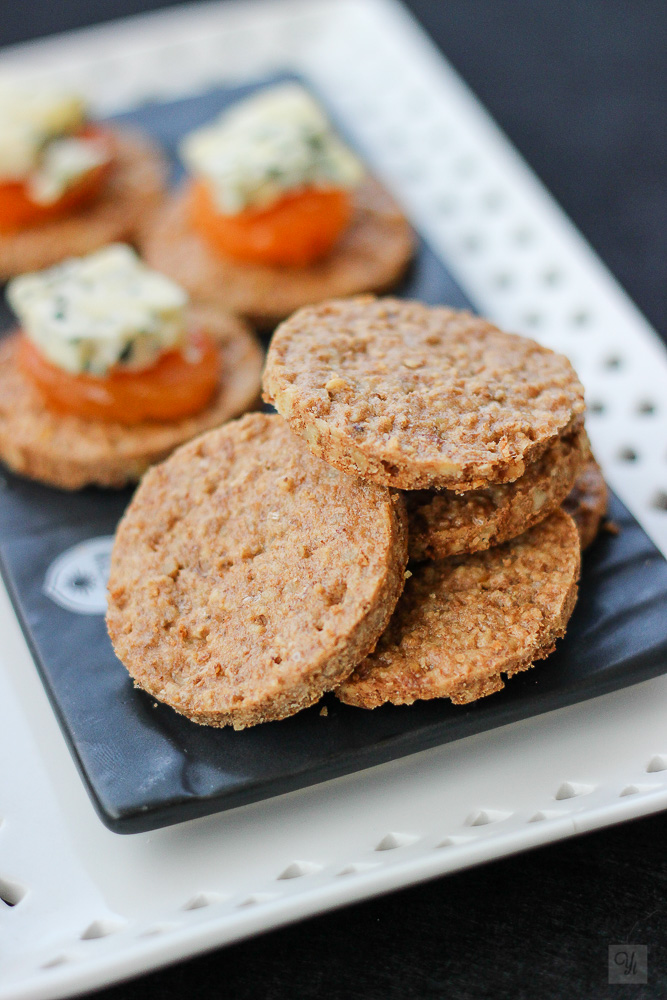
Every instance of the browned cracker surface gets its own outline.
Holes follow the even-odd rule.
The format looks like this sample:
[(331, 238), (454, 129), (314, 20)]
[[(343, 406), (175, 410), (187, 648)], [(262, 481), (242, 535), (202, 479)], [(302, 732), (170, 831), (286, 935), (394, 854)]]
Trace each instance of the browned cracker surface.
[(139, 686), (197, 723), (238, 728), (288, 716), (316, 702), (324, 692), (336, 686), (374, 646), (389, 619), (403, 587), (407, 548), (404, 510), (399, 496), (341, 473), (312, 456), (278, 415), (252, 414), (189, 443), (145, 476), (119, 527), (113, 552), (109, 590), (108, 628), (115, 650)]
[(559, 439), (514, 482), (459, 494), (452, 491), (408, 491), (404, 492), (409, 518), (409, 556), (416, 560), (445, 558), (452, 555), (483, 550), (515, 537), (543, 519), (559, 506), (572, 488), (578, 473), (585, 464), (589, 451), (588, 439), (583, 427)]
[(119, 487), (139, 479), (148, 466), (164, 458), (185, 441), (242, 413), (258, 402), (263, 355), (260, 346), (242, 321), (209, 307), (193, 307), (190, 311), (190, 322), (209, 331), (219, 343), (222, 365), (222, 375), (219, 388), (211, 403), (201, 413), (173, 422), (146, 422), (130, 426), (107, 422), (86, 420), (73, 416), (54, 413), (45, 406), (39, 393), (22, 373), (16, 361), (17, 336), (11, 335), (0, 341), (0, 457), (13, 471), (64, 489), (77, 489), (90, 484), (111, 487)]
[(595, 459), (591, 457), (576, 479), (572, 490), (567, 497), (563, 504), (563, 508), (572, 516), (577, 526), (580, 536), (582, 550), (586, 549), (594, 541), (607, 510), (608, 498), (608, 490), (601, 470)]
[(300, 310), (276, 330), (269, 352), (263, 380), (264, 394), (316, 454), (346, 472), (402, 489), (447, 488), (462, 491), (515, 480), (559, 437), (574, 430), (583, 419), (583, 389), (568, 359), (525, 338), (505, 333), (470, 313), (408, 301), (364, 297), (329, 302)]
[(271, 327), (301, 306), (335, 296), (350, 295), (365, 291), (387, 291), (399, 280), (412, 256), (414, 240), (411, 228), (396, 203), (377, 181), (368, 178), (355, 193), (355, 211), (351, 225), (328, 257), (307, 267), (275, 267), (235, 261), (215, 253), (189, 225), (186, 195), (180, 194), (166, 204), (156, 216), (154, 225), (144, 238), (142, 248), (148, 262), (183, 285), (196, 298), (217, 303), (228, 310), (244, 316), (261, 328)]
[(47, 268), (68, 257), (85, 255), (109, 243), (120, 241), (135, 242), (142, 228), (148, 221), (164, 196), (166, 166), (161, 153), (149, 140), (134, 132), (123, 129), (115, 131), (116, 159), (99, 197), (89, 206), (65, 218), (10, 234), (0, 233), (0, 279), (23, 273)]
[(526, 669), (553, 650), (556, 639), (563, 635), (575, 602), (580, 565), (579, 537), (572, 519), (560, 509), (526, 533), (505, 544), (477, 554), (419, 565), (409, 580), (389, 626), (376, 647), (336, 692), (344, 703), (370, 709), (385, 703), (410, 704), (417, 700), (445, 697), (460, 705), (502, 689), (503, 677)]

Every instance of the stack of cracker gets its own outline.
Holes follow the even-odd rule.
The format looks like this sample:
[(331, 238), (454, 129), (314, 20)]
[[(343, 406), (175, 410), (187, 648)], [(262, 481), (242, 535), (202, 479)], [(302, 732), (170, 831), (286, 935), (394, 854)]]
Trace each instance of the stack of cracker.
[(588, 544), (594, 536), (607, 502), (604, 482), (591, 456), (583, 421), (583, 389), (568, 360), (530, 340), (504, 332), (472, 314), (397, 300), (365, 297), (303, 309), (279, 328), (270, 349), (263, 380), (265, 395), (317, 456), (348, 474), (401, 491), (408, 511), (410, 569), (404, 593), (379, 643), (336, 692), (343, 702), (366, 708), (445, 696), (462, 704), (501, 689), (503, 680), (548, 655), (563, 635), (575, 603), (580, 566), (580, 537), (574, 520), (561, 507), (585, 469), (577, 495), (570, 500)]
[(198, 723), (239, 728), (294, 714), (332, 690), (346, 703), (368, 708), (445, 696), (460, 704), (497, 691), (507, 677), (547, 655), (564, 632), (576, 600), (581, 541), (575, 522), (562, 506), (568, 495), (590, 538), (604, 509), (604, 485), (591, 459), (583, 424), (583, 389), (566, 358), (468, 314), (399, 300), (363, 296), (300, 309), (275, 332), (264, 373), (264, 393), (281, 415), (253, 414), (195, 439), (147, 474), (119, 527), (113, 554), (107, 622), (114, 647), (138, 685)]

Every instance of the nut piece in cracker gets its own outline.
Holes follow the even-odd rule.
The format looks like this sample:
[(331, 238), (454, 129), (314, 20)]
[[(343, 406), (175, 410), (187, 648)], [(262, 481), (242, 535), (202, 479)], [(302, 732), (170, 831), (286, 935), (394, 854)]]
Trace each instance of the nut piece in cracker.
[(185, 188), (161, 210), (143, 243), (144, 256), (156, 267), (178, 280), (198, 299), (215, 302), (267, 329), (301, 306), (335, 296), (387, 290), (399, 280), (413, 253), (413, 232), (395, 202), (376, 180), (365, 175), (362, 165), (338, 137), (320, 107), (301, 86), (291, 83), (264, 89), (226, 111), (219, 120), (185, 138), (181, 151), (191, 176)]
[(306, 441), (312, 452), (344, 471), (382, 484), (408, 490), (442, 488), (465, 491), (517, 480), (559, 437), (571, 434), (583, 422), (583, 389), (568, 359), (528, 339), (504, 332), (472, 314), (408, 301), (364, 297), (327, 302), (300, 310), (278, 328), (271, 344), (263, 379), (264, 396)]
[(107, 623), (114, 649), (140, 687), (197, 723), (240, 728), (288, 716), (316, 702), (324, 692), (337, 686), (375, 645), (388, 622), (403, 587), (408, 542), (401, 499), (384, 489), (342, 474), (312, 456), (278, 415), (252, 414), (190, 442), (145, 476), (119, 527), (112, 555)]
[(7, 294), (21, 321), (22, 330), (0, 340), (0, 458), (17, 473), (69, 490), (90, 484), (117, 487), (139, 479), (148, 466), (166, 457), (176, 446), (254, 406), (258, 398), (263, 352), (243, 322), (211, 307), (191, 307), (184, 292), (166, 278), (146, 268), (129, 248), (118, 244), (83, 259), (70, 260), (50, 270), (14, 279)]
[(375, 649), (335, 693), (348, 705), (372, 709), (384, 703), (410, 704), (417, 700), (447, 697), (457, 704), (464, 704), (502, 689), (502, 674), (509, 676), (526, 669), (552, 651), (556, 640), (563, 636), (576, 600), (580, 563), (579, 537), (573, 520), (560, 509), (526, 533), (505, 544), (480, 553), (419, 565), (411, 576), (389, 626)]
[(589, 454), (589, 442), (582, 426), (572, 434), (560, 438), (514, 482), (459, 494), (452, 491), (408, 491), (404, 493), (409, 519), (409, 555), (412, 560), (442, 559), (452, 555), (480, 551), (514, 538), (545, 518), (561, 504), (572, 489), (576, 479)]
[(134, 132), (90, 122), (85, 104), (78, 94), (0, 81), (0, 279), (48, 267), (69, 256), (85, 254), (116, 240), (134, 240), (163, 197), (166, 172), (164, 158), (152, 143)]
[(607, 510), (608, 498), (607, 486), (598, 464), (592, 456), (576, 478), (573, 488), (563, 503), (563, 508), (574, 520), (579, 532), (582, 550), (587, 549), (595, 539)]

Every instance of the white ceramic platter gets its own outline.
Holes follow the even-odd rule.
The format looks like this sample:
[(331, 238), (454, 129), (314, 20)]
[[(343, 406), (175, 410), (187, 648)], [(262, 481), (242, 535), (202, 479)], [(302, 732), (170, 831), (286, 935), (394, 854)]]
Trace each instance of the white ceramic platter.
[[(667, 677), (301, 791), (157, 832), (121, 837), (105, 829), (92, 809), (43, 690), (5, 591), (0, 604), (0, 999), (70, 996), (319, 911), (535, 845), (663, 808), (667, 805)], [(667, 391), (667, 359), (657, 337), (416, 24), (393, 0), (278, 0), (189, 6), (5, 50), (2, 63), (22, 74), (67, 80), (87, 92), (100, 114), (123, 110), (151, 98), (167, 99), (288, 68), (302, 72), (324, 93), (376, 170), (382, 175), (480, 310), (507, 328), (524, 331), (571, 356), (588, 390), (590, 435), (609, 482), (665, 553), (667, 546)]]

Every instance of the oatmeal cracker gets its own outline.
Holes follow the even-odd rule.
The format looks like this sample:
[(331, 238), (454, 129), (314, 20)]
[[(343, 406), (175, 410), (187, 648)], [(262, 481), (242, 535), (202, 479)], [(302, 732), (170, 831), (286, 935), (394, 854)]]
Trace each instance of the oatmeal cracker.
[[(192, 441), (146, 475), (119, 526), (112, 556), (107, 623), (114, 648), (139, 687), (197, 723), (240, 728), (285, 717), (317, 702), (324, 692), (337, 686), (373, 648), (388, 622), (403, 587), (407, 552), (405, 516), (401, 499), (386, 489), (346, 476), (312, 456), (278, 415), (252, 414)], [(294, 486), (287, 494), (276, 487), (287, 476)]]
[[(517, 480), (559, 437), (572, 434), (583, 421), (583, 389), (568, 360), (529, 339), (503, 332), (479, 317), (444, 307), (431, 307), (415, 302), (365, 296), (328, 302), (299, 310), (277, 329), (270, 347), (263, 379), (264, 396), (287, 419), (293, 431), (305, 439), (311, 451), (343, 471), (385, 485), (407, 490), (442, 488), (466, 491)], [(326, 389), (336, 379), (336, 391)]]
[(570, 491), (589, 454), (589, 442), (582, 426), (572, 434), (560, 438), (535, 462), (530, 464), (523, 475), (513, 483), (491, 486), (481, 490), (458, 493), (451, 491), (408, 491), (404, 492), (409, 518), (409, 558), (417, 560), (446, 558), (451, 555), (480, 551), (514, 538), (546, 517), (561, 504)]
[(602, 521), (606, 514), (608, 502), (608, 490), (601, 469), (594, 458), (591, 457), (576, 479), (572, 490), (563, 503), (564, 510), (572, 516), (579, 531), (582, 551), (588, 548), (596, 538)]
[(414, 570), (388, 627), (374, 650), (336, 692), (341, 702), (370, 710), (384, 703), (410, 704), (418, 700), (446, 697), (462, 705), (500, 690), (504, 686), (502, 675), (511, 676), (530, 667), (553, 651), (557, 639), (563, 636), (576, 600), (580, 563), (579, 537), (573, 520), (560, 508), (542, 522), (512, 541), (476, 554), (423, 564)]

